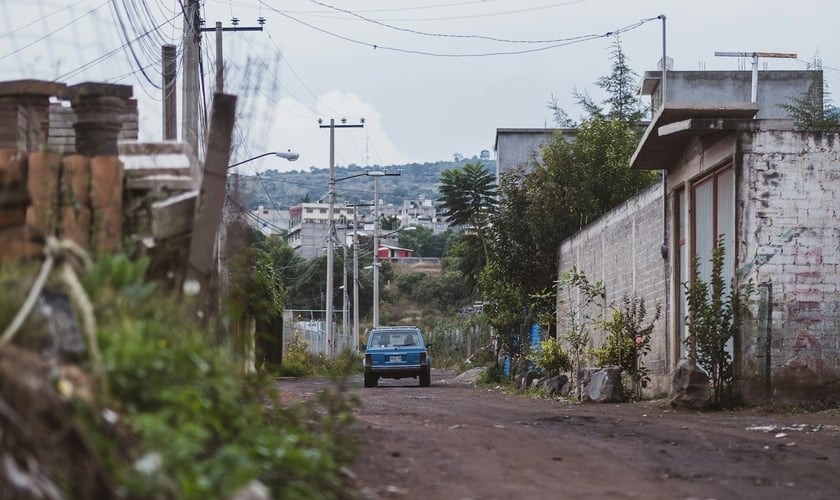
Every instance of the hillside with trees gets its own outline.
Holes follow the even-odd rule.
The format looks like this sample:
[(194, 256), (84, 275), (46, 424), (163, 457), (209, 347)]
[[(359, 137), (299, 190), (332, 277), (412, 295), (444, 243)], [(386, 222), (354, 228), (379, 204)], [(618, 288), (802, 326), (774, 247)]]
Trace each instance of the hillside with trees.
[[(390, 173), (400, 172), (400, 176), (389, 177), (379, 183), (380, 198), (385, 203), (401, 204), (405, 199), (414, 200), (420, 198), (435, 200), (440, 199), (439, 186), (440, 176), (444, 170), (461, 168), (466, 162), (481, 163), (491, 172), (495, 172), (496, 161), (489, 158), (489, 153), (484, 151), (482, 155), (469, 158), (456, 154), (452, 161), (440, 161), (432, 163), (414, 163), (398, 165), (364, 167), (353, 164), (346, 166), (335, 166), (335, 178), (339, 179), (364, 173), (366, 169), (386, 171)], [(329, 180), (329, 169), (312, 167), (308, 170), (283, 172), (268, 170), (257, 176), (241, 176), (239, 181), (242, 204), (252, 209), (261, 205), (283, 209), (301, 202), (313, 202), (326, 200)], [(339, 202), (356, 203), (373, 199), (373, 179), (362, 176), (340, 181), (336, 185), (336, 195)]]

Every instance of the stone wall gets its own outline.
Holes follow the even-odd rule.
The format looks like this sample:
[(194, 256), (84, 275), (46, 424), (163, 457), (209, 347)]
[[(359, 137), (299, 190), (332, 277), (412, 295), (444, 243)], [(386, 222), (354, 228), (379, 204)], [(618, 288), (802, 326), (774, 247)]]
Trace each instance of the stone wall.
[[(652, 337), (652, 350), (644, 360), (651, 373), (652, 385), (647, 391), (647, 395), (664, 393), (670, 390), (671, 342), (667, 335), (666, 321), (667, 299), (667, 260), (663, 259), (660, 249), (663, 239), (662, 184), (656, 183), (606, 214), (561, 244), (558, 257), (558, 272), (563, 273), (574, 267), (583, 272), (591, 282), (603, 280), (606, 291), (606, 308), (596, 312), (601, 319), (606, 318), (612, 306), (620, 308), (624, 296), (642, 298), (648, 311), (648, 318), (652, 318), (657, 305), (662, 308), (662, 313), (656, 324)], [(591, 338), (590, 347), (597, 348), (603, 344), (606, 335), (599, 328), (593, 327), (590, 332)], [(576, 295), (572, 294), (573, 304), (558, 303), (558, 322), (561, 335), (564, 330), (566, 306), (575, 306)]]

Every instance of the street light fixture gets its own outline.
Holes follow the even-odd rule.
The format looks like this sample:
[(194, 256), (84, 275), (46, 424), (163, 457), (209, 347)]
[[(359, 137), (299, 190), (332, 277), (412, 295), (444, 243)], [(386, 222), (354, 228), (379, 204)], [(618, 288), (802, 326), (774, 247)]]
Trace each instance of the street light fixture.
[(379, 327), (379, 271), (378, 261), (379, 243), (378, 244), (380, 219), (379, 208), (378, 178), (384, 176), (401, 176), (401, 170), (396, 173), (388, 173), (387, 171), (377, 172), (374, 181), (374, 219), (373, 242), (374, 251), (373, 258), (374, 287), (373, 292), (374, 296), (373, 311), (373, 327)]
[[(378, 201), (378, 195), (375, 201), (374, 236), (373, 271), (373, 326), (378, 328), (379, 324), (379, 269), (380, 265), (379, 260), (379, 251), (378, 232), (379, 224)], [(401, 231), (412, 231), (417, 229), (413, 226), (408, 227), (384, 234), (383, 238)]]
[(243, 164), (266, 156), (273, 155), (278, 157), (283, 158), (289, 161), (295, 161), (300, 157), (299, 153), (289, 149), (286, 151), (276, 151), (264, 153), (253, 157), (228, 166), (227, 169), (230, 169)]

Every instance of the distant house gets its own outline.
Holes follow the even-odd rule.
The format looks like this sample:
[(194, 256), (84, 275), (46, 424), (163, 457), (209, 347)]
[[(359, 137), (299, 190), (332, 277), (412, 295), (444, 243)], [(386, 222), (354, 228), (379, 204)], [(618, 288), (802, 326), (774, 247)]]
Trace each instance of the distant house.
[(382, 260), (398, 260), (404, 258), (409, 258), (413, 257), (413, 250), (389, 245), (379, 245), (378, 252), (378, 258)]
[(276, 209), (260, 206), (256, 209), (251, 211), (246, 217), (248, 224), (255, 229), (267, 236), (282, 234), (286, 233), (289, 229), (290, 214), (289, 210)]
[[(788, 81), (794, 90), (769, 92), (762, 82), (772, 87), (781, 82), (759, 71), (758, 103), (749, 102), (749, 95), (708, 92), (728, 101), (691, 102), (692, 95), (680, 94), (676, 83), (674, 99), (658, 109), (631, 161), (631, 168), (666, 171), (665, 182), (647, 189), (565, 241), (559, 248), (558, 269), (562, 272), (576, 265), (592, 280), (604, 279), (609, 302), (618, 304), (624, 294), (645, 298), (649, 310), (658, 303), (663, 309), (646, 362), (653, 371), (653, 392), (668, 392), (673, 367), (685, 351), (687, 309), (684, 284), (689, 281), (692, 257), (699, 257), (701, 277), (710, 277), (709, 257), (718, 238), (722, 237), (726, 253), (725, 274), (743, 283), (751, 279), (757, 286), (757, 294), (752, 296), (740, 336), (731, 345), (736, 390), (746, 401), (840, 399), (840, 140), (840, 133), (794, 131), (791, 120), (777, 115), (782, 96), (804, 91), (813, 79), (809, 71)], [(721, 88), (744, 87), (743, 77), (737, 86), (715, 79)], [(594, 347), (604, 340), (595, 336)]]

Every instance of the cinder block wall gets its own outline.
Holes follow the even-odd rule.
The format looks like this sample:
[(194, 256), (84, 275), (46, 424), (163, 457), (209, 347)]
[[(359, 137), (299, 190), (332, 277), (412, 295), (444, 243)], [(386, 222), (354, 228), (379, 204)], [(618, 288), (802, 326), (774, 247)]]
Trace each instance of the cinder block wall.
[(760, 293), (753, 297), (750, 309), (753, 317), (742, 335), (743, 365), (741, 375), (744, 392), (749, 399), (771, 398), (781, 400), (840, 399), (840, 133), (808, 133), (773, 130), (762, 130), (742, 136), (743, 181), (739, 186), (739, 197), (744, 203), (738, 263), (740, 271), (760, 286)]
[[(561, 243), (558, 258), (559, 273), (566, 272), (574, 266), (584, 273), (590, 281), (603, 280), (605, 286), (607, 307), (597, 312), (601, 319), (608, 318), (610, 305), (620, 308), (624, 296), (643, 298), (648, 312), (648, 319), (652, 318), (657, 305), (661, 306), (662, 312), (656, 324), (652, 338), (652, 350), (644, 360), (651, 373), (652, 383), (646, 392), (646, 396), (670, 392), (670, 379), (668, 375), (672, 361), (669, 354), (673, 350), (666, 332), (667, 260), (662, 257), (660, 250), (663, 238), (662, 184), (656, 183), (606, 214), (596, 221)], [(590, 331), (590, 348), (600, 347), (606, 338), (601, 328), (593, 327)], [(560, 334), (563, 335), (567, 308), (578, 304), (558, 304), (558, 320)]]

